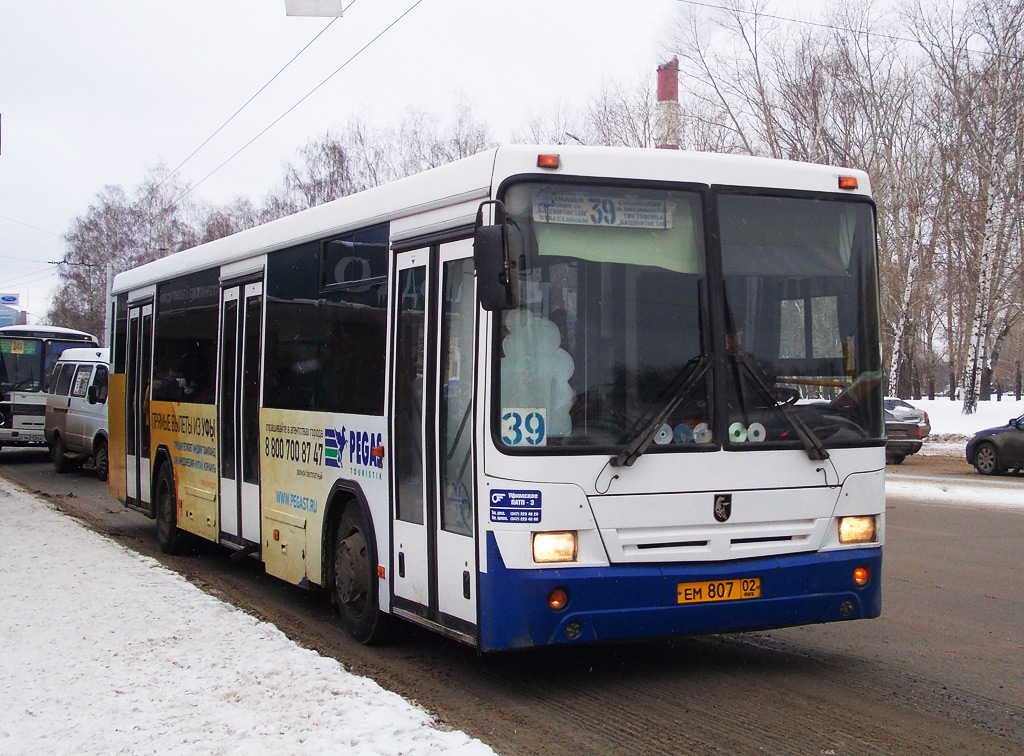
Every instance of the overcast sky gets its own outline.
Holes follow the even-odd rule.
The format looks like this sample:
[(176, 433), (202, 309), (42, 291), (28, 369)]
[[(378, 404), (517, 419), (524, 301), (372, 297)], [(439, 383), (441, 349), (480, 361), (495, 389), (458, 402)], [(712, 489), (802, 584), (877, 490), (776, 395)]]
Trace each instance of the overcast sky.
[[(155, 166), (176, 167), (328, 25), (330, 19), (287, 17), (283, 0), (1, 0), (0, 17), (0, 292), (21, 293), (23, 310), (45, 317), (57, 271), (49, 262), (64, 257), (64, 235), (72, 219), (86, 212), (104, 186), (118, 185), (131, 193)], [(297, 160), (296, 151), (314, 137), (359, 115), (378, 127), (395, 123), (412, 108), (446, 117), (460, 97), (468, 101), (499, 143), (559, 101), (581, 106), (607, 82), (636, 83), (669, 57), (667, 30), (681, 3), (673, 0), (346, 0), (346, 12), (180, 171), (179, 180), (197, 186), (196, 197), (219, 205), (241, 195), (258, 201), (281, 180), (283, 161)], [(203, 179), (286, 112), (284, 117), (207, 180)], [(794, 12), (803, 0), (783, 0), (783, 12)], [(302, 100), (335, 71), (327, 83)]]

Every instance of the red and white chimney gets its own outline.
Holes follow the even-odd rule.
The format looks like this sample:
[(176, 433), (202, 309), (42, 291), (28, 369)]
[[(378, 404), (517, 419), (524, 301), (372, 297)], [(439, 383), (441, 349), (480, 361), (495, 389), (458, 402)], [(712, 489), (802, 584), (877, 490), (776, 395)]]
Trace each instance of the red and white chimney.
[(658, 101), (656, 117), (656, 148), (661, 149), (679, 149), (678, 136), (680, 120), (680, 108), (678, 98), (678, 78), (679, 66), (677, 57), (673, 57), (669, 62), (658, 66), (658, 83), (657, 87)]

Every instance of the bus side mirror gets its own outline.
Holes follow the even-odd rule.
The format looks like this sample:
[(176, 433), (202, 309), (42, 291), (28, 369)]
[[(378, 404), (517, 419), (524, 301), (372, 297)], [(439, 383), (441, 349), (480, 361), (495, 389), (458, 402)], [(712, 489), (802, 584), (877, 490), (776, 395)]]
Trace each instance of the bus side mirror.
[(518, 306), (518, 289), (514, 275), (516, 264), (512, 249), (519, 249), (521, 236), (517, 228), (509, 226), (505, 221), (491, 225), (482, 225), (483, 209), (487, 202), (481, 204), (474, 236), (474, 264), (476, 269), (478, 298), (482, 309), (489, 311), (498, 311), (512, 309)]
[(99, 387), (96, 385), (90, 385), (87, 392), (88, 404), (95, 404), (99, 402), (99, 398), (98, 391)]

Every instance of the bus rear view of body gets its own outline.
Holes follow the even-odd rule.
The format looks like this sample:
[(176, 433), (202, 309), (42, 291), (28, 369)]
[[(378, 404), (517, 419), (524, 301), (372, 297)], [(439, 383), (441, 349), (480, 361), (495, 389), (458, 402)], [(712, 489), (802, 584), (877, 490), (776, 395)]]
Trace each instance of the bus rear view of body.
[(174, 551), (187, 538), (203, 537), (263, 560), (268, 572), (296, 584), (330, 589), (352, 635), (368, 643), (382, 639), (397, 616), (487, 651), (706, 632), (747, 630), (879, 616), (884, 523), (884, 459), (874, 211), (867, 176), (862, 172), (782, 161), (683, 152), (562, 147), (504, 147), (268, 224), (122, 274), (115, 281), (111, 421), (111, 486), (124, 502), (156, 518), (161, 546)]

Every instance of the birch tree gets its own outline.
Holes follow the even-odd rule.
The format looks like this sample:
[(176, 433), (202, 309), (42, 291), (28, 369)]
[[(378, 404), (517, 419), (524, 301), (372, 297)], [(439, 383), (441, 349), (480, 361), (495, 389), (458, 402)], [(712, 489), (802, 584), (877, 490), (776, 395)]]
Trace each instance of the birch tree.
[(919, 5), (913, 9), (910, 16), (948, 110), (955, 116), (955, 132), (941, 137), (952, 138), (963, 151), (963, 165), (958, 177), (963, 201), (969, 212), (965, 215), (970, 291), (973, 300), (970, 321), (970, 333), (962, 376), (964, 414), (974, 413), (990, 361), (994, 326), (1007, 314), (1001, 291), (1007, 260), (1019, 238), (1012, 231), (1022, 172), (1021, 140), (1024, 88), (1022, 64), (1024, 20), (1024, 2), (999, 2), (995, 0), (974, 0), (959, 16), (952, 5), (932, 12)]

